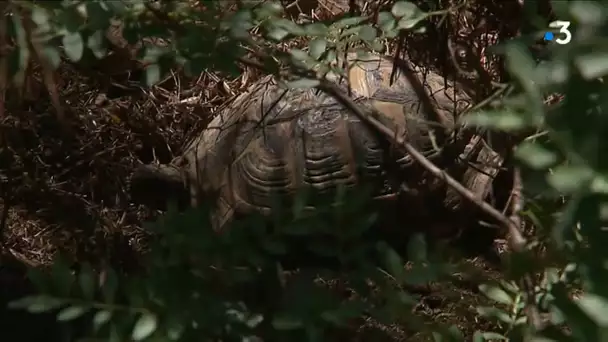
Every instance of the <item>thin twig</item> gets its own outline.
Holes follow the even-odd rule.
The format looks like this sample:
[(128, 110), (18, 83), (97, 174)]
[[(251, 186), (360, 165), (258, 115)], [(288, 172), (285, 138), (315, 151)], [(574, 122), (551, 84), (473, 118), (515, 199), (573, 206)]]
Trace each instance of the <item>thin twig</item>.
[[(519, 168), (515, 168), (513, 172), (513, 188), (511, 194), (510, 217), (510, 221), (518, 227), (522, 227), (522, 223), (520, 213), (523, 206), (523, 198), (522, 193), (523, 185)], [(521, 285), (526, 294), (527, 303), (526, 304), (526, 313), (530, 322), (537, 330), (541, 330), (543, 327), (543, 322), (537, 309), (536, 310), (535, 297), (535, 288), (533, 280), (529, 275), (524, 275), (521, 280)], [(515, 252), (523, 252), (526, 247), (526, 240), (521, 234), (517, 235), (513, 235), (509, 234), (509, 243)]]
[[(351, 99), (347, 96), (335, 85), (325, 80), (321, 80), (321, 84), (317, 87), (335, 98), (360, 118), (374, 127), (389, 139), (393, 139), (395, 143), (402, 146), (405, 150), (415, 161), (419, 163), (428, 171), (436, 177), (442, 180), (464, 198), (495, 219), (506, 229), (510, 238), (510, 244), (515, 252), (523, 252), (526, 245), (526, 241), (519, 229), (519, 213), (521, 206), (521, 180), (518, 172), (516, 170), (516, 184), (513, 203), (518, 203), (514, 206), (515, 210), (512, 213), (512, 218), (508, 218), (496, 209), (482, 199), (477, 198), (475, 194), (445, 172), (436, 166), (417, 150), (401, 136), (399, 136), (389, 128), (366, 113)], [(528, 298), (532, 301), (526, 305), (526, 313), (531, 324), (539, 331), (542, 327), (542, 323), (537, 309), (533, 301), (535, 296), (530, 296), (534, 290), (534, 283), (532, 279), (529, 275), (524, 275), (521, 281), (523, 288), (528, 294)]]
[[(521, 221), (520, 214), (522, 207), (523, 198), (521, 193), (523, 187), (519, 168), (515, 168), (513, 174), (513, 186), (511, 194), (511, 200), (510, 219), (516, 227), (521, 227)], [(522, 235), (522, 237), (512, 237), (512, 245), (519, 250), (522, 250), (525, 246), (526, 242)]]
[(6, 231), (9, 213), (10, 208), (12, 204), (12, 180), (9, 171), (8, 179), (3, 182), (1, 192), (3, 203), (3, 208), (1, 213), (0, 222), (0, 247), (2, 247), (4, 240), (4, 235)]
[(374, 118), (367, 114), (351, 99), (344, 95), (338, 87), (326, 81), (322, 81), (318, 88), (333, 96), (346, 107), (361, 119), (367, 122), (388, 137), (395, 140), (395, 143), (402, 146), (414, 159), (435, 176), (445, 181), (449, 186), (453, 188), (462, 196), (473, 203), (485, 212), (501, 223), (511, 231), (513, 224), (507, 217), (484, 201), (478, 200), (474, 194), (445, 172), (436, 166), (402, 137), (398, 135), (392, 130)]
[[(394, 68), (400, 70), (408, 80), (410, 85), (411, 85), (422, 105), (422, 109), (433, 122), (445, 124), (445, 121), (437, 111), (430, 98), (425, 90), (424, 86), (409, 65), (399, 58), (393, 58)], [(444, 129), (442, 130), (438, 130), (436, 134), (439, 141), (445, 141), (448, 132)], [(394, 77), (392, 73), (390, 77)]]
[[(357, 104), (341, 90), (338, 86), (327, 80), (321, 79), (317, 88), (327, 93), (335, 98), (358, 117), (362, 120), (375, 128), (394, 143), (403, 147), (408, 154), (436, 177), (444, 181), (460, 195), (469, 201), (502, 224), (511, 236), (519, 241), (525, 241), (518, 228), (513, 222), (499, 211), (484, 201), (477, 198), (474, 193), (469, 190), (445, 172), (436, 166), (417, 150), (401, 136), (397, 135), (394, 131), (370, 115)], [(261, 67), (262, 72), (264, 70), (263, 66), (256, 62), (242, 58), (238, 60), (247, 65), (253, 67)], [(311, 72), (296, 70), (295, 72), (298, 76), (309, 77), (314, 77)], [(374, 109), (369, 108), (377, 115), (382, 115)]]

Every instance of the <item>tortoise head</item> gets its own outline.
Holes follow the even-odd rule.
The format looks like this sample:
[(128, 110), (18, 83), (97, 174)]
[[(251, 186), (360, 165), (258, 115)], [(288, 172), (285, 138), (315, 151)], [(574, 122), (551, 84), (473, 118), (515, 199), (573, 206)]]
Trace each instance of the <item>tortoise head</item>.
[(189, 203), (189, 193), (185, 185), (182, 174), (177, 167), (170, 165), (139, 165), (133, 173), (131, 179), (129, 193), (130, 191), (131, 200), (135, 203), (145, 205), (153, 209), (162, 210), (166, 210), (169, 201), (175, 201), (179, 209), (183, 209), (187, 207)]

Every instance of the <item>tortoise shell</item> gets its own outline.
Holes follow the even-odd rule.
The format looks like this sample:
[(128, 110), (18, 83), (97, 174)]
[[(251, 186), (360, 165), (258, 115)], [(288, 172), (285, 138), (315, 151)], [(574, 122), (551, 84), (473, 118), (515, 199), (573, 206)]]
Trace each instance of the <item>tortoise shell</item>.
[[(225, 213), (227, 220), (234, 211), (245, 212), (252, 210), (267, 212), (276, 204), (292, 200), (296, 191), (305, 190), (310, 194), (331, 194), (340, 186), (371, 185), (374, 196), (383, 196), (396, 192), (390, 171), (405, 172), (412, 163), (411, 157), (390, 148), (390, 142), (356, 116), (331, 96), (315, 89), (284, 89), (271, 77), (266, 77), (255, 84), (213, 119), (205, 131), (189, 144), (182, 155), (171, 163), (181, 172), (181, 177), (190, 193), (191, 205), (197, 205), (203, 196), (219, 195), (220, 214)], [(431, 160), (439, 155), (432, 138), (436, 122), (427, 117), (413, 88), (405, 75), (393, 68), (393, 63), (388, 57), (372, 56), (361, 58), (352, 53), (348, 58), (347, 76), (336, 81), (345, 91), (349, 91), (353, 100), (364, 108), (374, 106), (381, 114), (379, 120), (409, 142)], [(467, 105), (467, 96), (446, 83), (439, 74), (418, 75), (441, 118), (440, 124), (450, 129), (454, 124), (455, 114)]]

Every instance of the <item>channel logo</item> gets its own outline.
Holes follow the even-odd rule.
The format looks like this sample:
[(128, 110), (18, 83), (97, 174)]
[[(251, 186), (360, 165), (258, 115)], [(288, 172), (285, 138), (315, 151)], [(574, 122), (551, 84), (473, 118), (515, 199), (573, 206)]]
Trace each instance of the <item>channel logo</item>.
[(553, 31), (549, 31), (545, 32), (543, 39), (549, 42), (554, 42), (560, 45), (564, 45), (569, 43), (572, 39), (572, 35), (569, 29), (571, 22), (567, 21), (558, 21), (550, 22), (549, 27), (555, 29), (559, 29), (557, 33)]

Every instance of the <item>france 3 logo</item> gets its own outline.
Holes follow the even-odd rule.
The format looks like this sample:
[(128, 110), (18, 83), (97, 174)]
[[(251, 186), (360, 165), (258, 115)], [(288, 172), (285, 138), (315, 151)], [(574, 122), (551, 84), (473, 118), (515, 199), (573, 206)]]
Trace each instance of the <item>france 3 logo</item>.
[(557, 20), (549, 24), (549, 27), (553, 29), (559, 29), (557, 32), (553, 31), (547, 31), (544, 35), (543, 40), (547, 42), (554, 42), (560, 45), (565, 45), (569, 43), (572, 38), (572, 34), (569, 28), (572, 22), (567, 21), (563, 21)]

